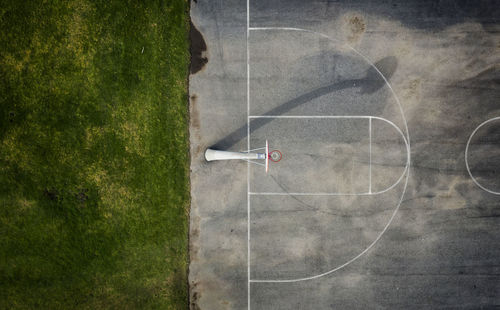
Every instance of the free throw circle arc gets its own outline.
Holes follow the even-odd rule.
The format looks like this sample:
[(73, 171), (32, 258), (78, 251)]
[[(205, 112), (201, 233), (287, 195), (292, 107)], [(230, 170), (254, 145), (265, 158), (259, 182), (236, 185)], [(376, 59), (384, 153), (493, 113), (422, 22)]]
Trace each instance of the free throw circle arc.
[(491, 194), (498, 195), (500, 195), (500, 191), (491, 189), (486, 187), (485, 185), (480, 183), (478, 179), (474, 176), (471, 170), (471, 167), (469, 163), (469, 149), (473, 138), (480, 129), (481, 128), (489, 123), (493, 122), (494, 121), (500, 121), (500, 117), (494, 117), (485, 121), (475, 128), (475, 129), (470, 136), (467, 142), (465, 150), (465, 163), (467, 171), (472, 180), (478, 187), (487, 192)]

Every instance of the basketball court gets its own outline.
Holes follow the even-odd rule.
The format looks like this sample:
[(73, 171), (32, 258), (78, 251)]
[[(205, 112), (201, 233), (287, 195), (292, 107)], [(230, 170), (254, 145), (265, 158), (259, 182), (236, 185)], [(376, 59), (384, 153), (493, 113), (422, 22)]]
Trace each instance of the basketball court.
[[(500, 190), (497, 173), (500, 169), (499, 144), (500, 106), (468, 103), (477, 93), (446, 93), (448, 86), (436, 90), (435, 83), (477, 85), (471, 78), (500, 57), (489, 52), (486, 37), (499, 37), (461, 20), (443, 26), (439, 35), (430, 35), (374, 12), (363, 1), (355, 8), (336, 7), (341, 13), (319, 0), (307, 5), (292, 2), (285, 10), (280, 3), (251, 1), (213, 4), (193, 3), (192, 16), (208, 47), (203, 53), (209, 59), (205, 68), (190, 78), (192, 174), (190, 296), (192, 309), (292, 309), (452, 307), (458, 305), (463, 291), (473, 304), (500, 305), (498, 267), (500, 250), (493, 246), (499, 237)], [(476, 31), (485, 55), (483, 62), (459, 76), (448, 70), (444, 77), (427, 62), (429, 58), (444, 59), (460, 52), (445, 43), (456, 39), (457, 29)], [(475, 60), (466, 52), (458, 59), (470, 66)], [(463, 41), (463, 48), (468, 51), (475, 43)], [(484, 92), (499, 92), (495, 85)], [(479, 80), (488, 82), (489, 75)], [(433, 83), (426, 92), (426, 83)], [(479, 284), (482, 292), (474, 291)]]

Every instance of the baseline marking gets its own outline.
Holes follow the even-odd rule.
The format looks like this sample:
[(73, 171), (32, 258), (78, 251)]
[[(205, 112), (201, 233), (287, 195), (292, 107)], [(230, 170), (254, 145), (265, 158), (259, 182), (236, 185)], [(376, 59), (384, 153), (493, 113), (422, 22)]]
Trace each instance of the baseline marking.
[(489, 119), (480, 124), (472, 133), (467, 142), (465, 152), (465, 160), (466, 168), (471, 178), (475, 184), (483, 190), (489, 193), (497, 195), (500, 195), (500, 192), (490, 190), (480, 184), (472, 174), (470, 168), (468, 161), (468, 151), (470, 143), (472, 139), (472, 138), (475, 134), (480, 128), (488, 123), (496, 120), (500, 120), (500, 117), (496, 117)]

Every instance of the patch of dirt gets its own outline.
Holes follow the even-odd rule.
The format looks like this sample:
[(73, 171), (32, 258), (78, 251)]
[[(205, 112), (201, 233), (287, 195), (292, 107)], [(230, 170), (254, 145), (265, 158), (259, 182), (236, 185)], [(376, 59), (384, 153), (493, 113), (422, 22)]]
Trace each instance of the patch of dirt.
[(366, 29), (366, 25), (364, 20), (361, 16), (357, 15), (355, 15), (348, 18), (346, 23), (347, 37), (350, 42), (354, 42), (358, 41), (365, 31)]
[(420, 99), (421, 85), (421, 80), (419, 79), (415, 79), (411, 80), (406, 88), (404, 94), (403, 92), (403, 97), (407, 99), (414, 97), (414, 98), (419, 99)]
[(198, 95), (194, 94), (190, 96), (191, 107), (190, 108), (191, 112), (191, 116), (190, 118), (191, 124), (190, 124), (192, 129), (199, 130), (200, 128), (200, 119), (199, 112), (197, 108), (197, 96)]
[(198, 246), (200, 230), (200, 217), (198, 216), (194, 216), (193, 214), (192, 219), (189, 241), (190, 262), (197, 260), (199, 248)]
[(198, 306), (198, 302), (200, 297), (200, 293), (196, 291), (194, 291), (199, 283), (195, 282), (191, 284), (191, 290), (193, 291), (192, 295), (190, 297), (190, 302), (189, 304), (190, 310), (200, 310), (202, 309)]
[[(201, 124), (199, 112), (197, 104), (197, 99), (198, 99), (196, 94), (194, 94), (190, 96), (190, 131), (193, 135), (195, 139), (197, 142), (201, 141), (201, 137), (200, 130)], [(196, 144), (197, 145), (195, 149), (194, 150), (193, 157), (195, 157), (202, 151), (201, 146), (202, 145)]]
[[(200, 217), (196, 215), (192, 214), (191, 217), (190, 233), (189, 238), (189, 252), (190, 264), (198, 259), (199, 244), (200, 224)], [(198, 304), (200, 296), (200, 288), (198, 288), (199, 282), (195, 281), (191, 281), (189, 284), (189, 310), (200, 310)]]
[(83, 203), (88, 199), (88, 195), (86, 194), (88, 191), (88, 189), (83, 189), (79, 191), (76, 195), (77, 200), (81, 203)]
[(59, 199), (59, 194), (57, 190), (53, 189), (45, 189), (43, 193), (45, 197), (52, 201), (58, 201)]

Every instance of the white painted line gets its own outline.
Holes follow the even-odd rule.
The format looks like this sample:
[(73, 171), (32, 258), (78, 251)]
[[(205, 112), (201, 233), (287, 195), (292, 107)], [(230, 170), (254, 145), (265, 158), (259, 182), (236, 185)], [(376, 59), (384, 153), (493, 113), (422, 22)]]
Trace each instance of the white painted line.
[(369, 187), (368, 191), (371, 195), (372, 191), (372, 118), (369, 118)]
[(471, 172), (470, 167), (468, 161), (468, 151), (470, 143), (472, 139), (472, 138), (475, 134), (480, 128), (488, 123), (496, 120), (500, 120), (500, 117), (495, 117), (490, 119), (489, 119), (480, 124), (472, 133), (469, 138), (466, 145), (465, 154), (465, 160), (466, 168), (471, 178), (475, 184), (483, 190), (489, 193), (497, 195), (500, 195), (500, 192), (494, 191), (487, 188), (479, 183), (474, 177)]
[[(249, 49), (249, 38), (250, 30), (249, 32), (250, 20), (250, 0), (246, 0), (246, 14), (247, 12), (246, 21), (246, 54), (247, 86), (246, 84), (247, 90), (247, 149), (250, 153), (250, 87), (250, 65), (249, 58), (250, 60)], [(250, 295), (251, 283), (250, 256), (251, 252), (250, 239), (251, 235), (250, 228), (250, 213), (251, 209), (250, 204), (250, 163), (247, 163), (247, 306), (248, 310), (250, 310), (251, 306), (251, 299)]]
[(264, 150), (267, 148), (265, 147), (259, 147), (261, 148), (252, 149), (244, 152), (253, 152), (259, 150)]
[(317, 192), (313, 192), (309, 193), (305, 192), (250, 192), (249, 194), (253, 196), (366, 196), (377, 195), (377, 193), (337, 193)]
[(256, 31), (275, 30), (294, 31), (312, 33), (321, 36), (330, 40), (334, 41), (336, 40), (332, 39), (328, 36), (314, 31), (301, 28), (291, 27), (249, 27), (248, 30), (251, 31)]
[[(247, 118), (252, 119), (266, 118), (285, 119), (371, 119), (375, 119), (383, 121), (389, 124), (397, 130), (400, 134), (404, 140), (407, 147), (409, 147), (409, 142), (399, 127), (391, 121), (385, 118), (375, 116), (363, 115), (251, 115)], [(408, 157), (410, 154), (408, 151)]]
[[(401, 175), (400, 180), (402, 179), (403, 175), (406, 175), (404, 187), (400, 200), (387, 224), (382, 231), (372, 243), (364, 250), (356, 256), (339, 266), (326, 272), (314, 276), (294, 279), (278, 280), (253, 280), (249, 278), (249, 282), (266, 282), (281, 283), (305, 281), (315, 279), (330, 274), (352, 263), (372, 248), (378, 241), (386, 231), (392, 222), (401, 205), (408, 183), (410, 173), (411, 153), (410, 140), (407, 122), (403, 112), (402, 106), (394, 90), (385, 77), (375, 65), (365, 56), (352, 47), (347, 44), (343, 44), (348, 47), (355, 53), (361, 57), (376, 70), (385, 82), (396, 100), (405, 126), (406, 135), (404, 135), (398, 127), (394, 125), (404, 138), (407, 149), (407, 162), (405, 172)], [(301, 28), (281, 27), (249, 27), (248, 14), (249, 9), (247, 0), (247, 69), (248, 67), (248, 34), (252, 31), (266, 30), (291, 31), (297, 31), (309, 33), (317, 35), (333, 42), (337, 42), (329, 36), (317, 32)], [(247, 96), (249, 96), (249, 84), (247, 84)], [(368, 116), (368, 118), (382, 119), (376, 117)], [(258, 118), (249, 116), (248, 119), (253, 118)], [(263, 119), (270, 116), (262, 116)], [(390, 188), (394, 187), (399, 181), (392, 186)], [(250, 197), (250, 193), (248, 190), (248, 197)], [(381, 119), (392, 123), (389, 120)], [(287, 118), (285, 117), (275, 117), (278, 118)], [(247, 225), (251, 225), (249, 221)], [(249, 82), (249, 77), (247, 81)]]
[(266, 167), (266, 165), (262, 163), (257, 162), (249, 160), (243, 160), (249, 162), (250, 163)]
[(391, 190), (399, 184), (404, 176), (405, 176), (407, 171), (410, 170), (406, 166), (402, 174), (398, 180), (393, 184), (389, 187), (381, 191), (374, 192), (352, 193), (328, 192), (249, 192), (250, 195), (255, 196), (288, 196), (286, 195), (295, 196), (374, 196), (382, 194), (387, 192)]
[(287, 119), (367, 119), (374, 118), (384, 120), (390, 122), (384, 118), (374, 116), (364, 115), (250, 115), (249, 118), (252, 119), (266, 118)]

